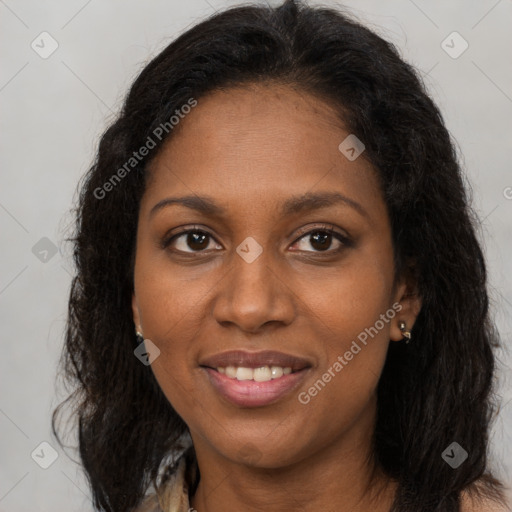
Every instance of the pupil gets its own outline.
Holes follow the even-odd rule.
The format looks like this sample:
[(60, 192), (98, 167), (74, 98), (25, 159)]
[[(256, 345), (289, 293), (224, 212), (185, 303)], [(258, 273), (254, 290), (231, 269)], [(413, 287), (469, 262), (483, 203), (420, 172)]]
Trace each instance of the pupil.
[[(317, 249), (319, 248), (314, 246), (315, 243), (319, 243), (319, 246), (320, 250), (324, 250), (330, 246), (330, 239), (331, 235), (328, 233), (322, 232), (318, 232), (312, 235), (311, 235), (314, 241), (315, 242), (311, 244)], [(318, 240), (321, 239), (321, 241)]]
[[(190, 248), (195, 249), (204, 249), (205, 247), (200, 245), (205, 243), (204, 242), (207, 236), (206, 234), (193, 233), (189, 233), (188, 236), (187, 242)], [(194, 247), (194, 243), (199, 245), (198, 247)], [(197, 241), (200, 239), (202, 241)]]

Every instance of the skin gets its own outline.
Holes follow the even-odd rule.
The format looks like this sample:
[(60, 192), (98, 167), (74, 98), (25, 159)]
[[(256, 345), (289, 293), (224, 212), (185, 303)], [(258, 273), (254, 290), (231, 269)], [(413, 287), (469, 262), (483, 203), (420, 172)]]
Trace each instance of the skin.
[[(190, 504), (200, 512), (234, 510), (389, 511), (396, 485), (377, 470), (371, 482), (371, 438), (375, 423), (376, 390), (389, 343), (403, 338), (398, 325), (401, 320), (411, 330), (421, 306), (413, 281), (402, 277), (395, 284), (390, 222), (373, 167), (362, 156), (350, 162), (337, 148), (349, 133), (331, 106), (320, 99), (285, 85), (261, 84), (216, 92), (201, 98), (149, 166), (151, 176), (140, 206), (132, 309), (135, 326), (162, 351), (150, 366), (170, 403), (188, 425), (196, 451), (202, 480)], [(275, 349), (305, 358), (313, 362), (299, 388), (272, 404), (255, 408), (241, 408), (226, 401), (216, 392), (198, 361), (216, 353), (240, 348), (252, 351)], [(354, 339), (396, 304), (403, 307), (308, 404), (299, 403), (298, 394), (309, 389), (349, 349)], [(277, 214), (283, 202), (291, 196), (336, 191), (359, 204), (364, 213), (345, 203), (284, 216)], [(207, 215), (176, 204), (149, 214), (154, 205), (169, 196), (208, 195), (227, 211), (223, 216)], [(166, 235), (195, 227), (212, 235), (202, 244), (188, 244), (186, 234), (163, 249), (160, 244)], [(331, 226), (354, 242), (347, 246), (333, 237), (324, 252), (308, 232)], [(250, 235), (264, 250), (256, 260), (248, 264), (235, 250)]]

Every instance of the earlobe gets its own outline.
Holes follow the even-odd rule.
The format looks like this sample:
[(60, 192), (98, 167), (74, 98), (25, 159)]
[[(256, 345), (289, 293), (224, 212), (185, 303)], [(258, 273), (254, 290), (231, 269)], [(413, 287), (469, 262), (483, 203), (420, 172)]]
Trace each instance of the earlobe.
[(401, 307), (394, 320), (390, 330), (390, 337), (392, 341), (403, 341), (407, 344), (413, 337), (411, 332), (422, 305), (422, 300), (418, 290), (416, 281), (409, 274), (408, 279), (404, 280), (398, 287), (395, 299)]
[(406, 329), (409, 329), (407, 323), (403, 320), (399, 319), (402, 317), (398, 317), (394, 319), (390, 329), (390, 339), (393, 341), (400, 341), (404, 339), (404, 336), (401, 331), (400, 326), (402, 323), (404, 324)]
[(411, 331), (407, 329), (406, 323), (404, 321), (400, 321), (399, 324), (399, 328), (403, 337), (404, 340), (405, 338), (405, 343), (408, 344), (411, 338)]
[(393, 322), (390, 331), (390, 337), (392, 341), (404, 341), (407, 345), (412, 338), (412, 329), (420, 309), (416, 310), (417, 309), (410, 306), (401, 310), (400, 310)]

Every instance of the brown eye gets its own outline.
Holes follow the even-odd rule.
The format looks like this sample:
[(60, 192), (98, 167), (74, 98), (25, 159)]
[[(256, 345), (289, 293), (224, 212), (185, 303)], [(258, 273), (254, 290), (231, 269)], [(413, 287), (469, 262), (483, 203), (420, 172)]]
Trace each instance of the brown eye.
[(205, 251), (209, 246), (213, 238), (209, 233), (199, 230), (187, 230), (175, 235), (164, 241), (163, 248), (173, 245), (173, 249), (179, 252), (191, 253)]
[[(331, 228), (320, 229), (318, 228), (308, 232), (301, 236), (301, 237), (294, 245), (303, 243), (303, 248), (299, 247), (297, 250), (308, 252), (320, 252), (335, 253), (340, 251), (346, 246), (351, 246), (349, 239), (345, 236)], [(331, 249), (333, 242), (338, 242), (336, 249)], [(308, 250), (307, 245), (309, 244), (315, 251)]]

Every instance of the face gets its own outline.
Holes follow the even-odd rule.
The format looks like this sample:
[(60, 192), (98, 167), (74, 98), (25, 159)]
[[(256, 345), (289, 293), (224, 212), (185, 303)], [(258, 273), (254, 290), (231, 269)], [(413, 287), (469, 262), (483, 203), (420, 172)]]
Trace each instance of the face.
[[(280, 85), (254, 85), (214, 93), (200, 99), (150, 165), (150, 179), (141, 203), (138, 226), (133, 303), (134, 324), (161, 350), (151, 367), (166, 397), (188, 426), (198, 454), (203, 451), (231, 461), (273, 467), (294, 463), (337, 446), (352, 446), (368, 438), (374, 421), (376, 389), (390, 341), (403, 339), (397, 323), (402, 319), (410, 330), (418, 310), (404, 295), (408, 287), (400, 279), (395, 287), (390, 223), (374, 169), (362, 156), (351, 161), (337, 148), (349, 134), (329, 104), (304, 92)], [(191, 197), (186, 204), (165, 199)]]

